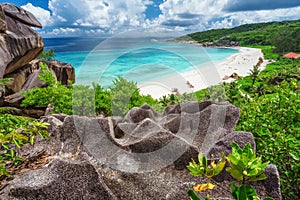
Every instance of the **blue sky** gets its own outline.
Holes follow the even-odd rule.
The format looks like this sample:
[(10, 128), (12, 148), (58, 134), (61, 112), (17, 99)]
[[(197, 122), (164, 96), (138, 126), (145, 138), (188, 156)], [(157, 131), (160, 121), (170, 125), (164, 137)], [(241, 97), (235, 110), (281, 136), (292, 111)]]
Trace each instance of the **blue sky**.
[(1, 3), (4, 2), (12, 3), (25, 9), (34, 14), (39, 21), (43, 24), (44, 28), (38, 31), (45, 37), (89, 35), (104, 36), (143, 28), (151, 30), (162, 29), (186, 33), (218, 28), (228, 28), (248, 23), (289, 20), (300, 19), (300, 0), (219, 0), (8, 0), (4, 1), (0, 0)]

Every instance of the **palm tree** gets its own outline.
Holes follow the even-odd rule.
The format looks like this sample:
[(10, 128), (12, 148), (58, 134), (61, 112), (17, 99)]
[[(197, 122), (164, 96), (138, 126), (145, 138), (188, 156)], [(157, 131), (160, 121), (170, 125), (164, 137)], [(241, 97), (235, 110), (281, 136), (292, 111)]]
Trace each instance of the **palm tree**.
[(252, 81), (252, 88), (256, 80), (257, 79), (260, 72), (260, 70), (258, 66), (253, 66), (253, 69), (250, 70), (249, 76), (251, 77)]

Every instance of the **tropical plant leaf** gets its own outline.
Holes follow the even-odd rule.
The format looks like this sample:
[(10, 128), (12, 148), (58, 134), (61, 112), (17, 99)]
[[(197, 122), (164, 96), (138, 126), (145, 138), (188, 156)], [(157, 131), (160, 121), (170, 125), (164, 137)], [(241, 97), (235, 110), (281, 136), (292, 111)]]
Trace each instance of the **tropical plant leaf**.
[(196, 194), (194, 190), (189, 190), (188, 193), (189, 197), (190, 195), (191, 200), (201, 200), (199, 196)]

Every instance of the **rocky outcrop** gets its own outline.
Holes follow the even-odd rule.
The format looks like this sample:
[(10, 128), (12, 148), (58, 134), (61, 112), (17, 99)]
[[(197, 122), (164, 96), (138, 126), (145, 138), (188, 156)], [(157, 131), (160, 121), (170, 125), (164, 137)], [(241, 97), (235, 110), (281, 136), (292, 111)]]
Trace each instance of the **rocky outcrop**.
[(44, 83), (40, 81), (38, 77), (41, 73), (40, 66), (41, 63), (45, 63), (47, 67), (47, 69), (51, 71), (56, 80), (60, 82), (64, 85), (68, 85), (68, 80), (75, 84), (75, 70), (70, 64), (57, 61), (56, 60), (48, 61), (33, 60), (28, 64), (10, 74), (8, 74), (4, 77), (8, 78), (12, 78), (13, 79), (11, 83), (7, 86), (7, 94), (12, 94), (30, 90), (31, 89), (37, 87), (44, 87), (45, 85)]
[[(86, 117), (55, 115), (44, 117), (45, 121), (51, 124), (49, 131), (52, 139), (48, 141), (39, 139), (34, 146), (26, 146), (19, 151), (20, 155), (27, 158), (18, 169), (14, 179), (7, 182), (7, 186), (2, 191), (2, 199), (123, 199), (173, 199), (177, 200), (188, 199), (187, 190), (197, 183), (209, 182), (204, 178), (191, 176), (185, 167), (191, 159), (196, 159), (199, 152), (204, 152), (210, 157), (213, 153), (215, 160), (223, 152), (230, 153), (230, 144), (234, 141), (243, 147), (249, 141), (255, 149), (255, 143), (251, 133), (243, 132), (234, 132), (233, 130), (239, 118), (239, 109), (228, 103), (217, 104), (208, 101), (203, 103), (191, 102), (168, 107), (163, 114), (158, 114), (150, 107), (146, 105), (130, 110), (124, 118), (116, 117)], [(266, 171), (268, 179), (256, 183), (255, 187), (261, 197), (271, 196), (275, 199), (281, 199), (280, 193), (278, 172), (275, 166), (269, 165)], [(228, 199), (232, 196), (228, 184), (230, 178), (221, 174), (213, 180), (218, 184), (218, 188), (209, 192), (212, 198)]]
[[(43, 50), (44, 44), (40, 35), (30, 27), (42, 28), (42, 26), (32, 14), (27, 11), (12, 4), (4, 3), (0, 5), (0, 78), (13, 78), (10, 84), (6, 86), (5, 90), (0, 88), (0, 106), (14, 106), (19, 107), (20, 103), (23, 97), (20, 93), (36, 87), (44, 87), (45, 83), (41, 82), (38, 77), (41, 73), (40, 67), (40, 63), (43, 62), (47, 65), (47, 69), (51, 71), (55, 78), (63, 84), (68, 86), (68, 81), (75, 82), (75, 69), (69, 64), (53, 60), (51, 61), (43, 61), (35, 60)], [(45, 112), (40, 110), (36, 111), (33, 109), (31, 110), (26, 110), (22, 113), (28, 113), (32, 116), (39, 116)]]
[[(70, 83), (67, 81), (71, 81), (71, 83), (75, 83), (75, 71), (73, 67), (69, 64), (61, 62), (55, 60), (49, 61), (45, 61), (35, 60), (10, 74), (6, 75), (5, 78), (11, 78), (12, 80), (10, 84), (6, 85), (5, 96), (1, 105), (0, 101), (0, 105), (8, 106), (12, 106), (20, 108), (20, 104), (23, 99), (22, 92), (28, 91), (33, 88), (40, 87), (45, 87), (46, 85), (44, 82), (40, 81), (39, 76), (42, 72), (40, 68), (40, 63), (45, 63), (47, 67), (47, 70), (49, 70), (55, 78), (58, 81), (67, 86)], [(45, 108), (35, 109), (21, 108), (22, 112), (22, 115), (38, 118), (45, 114)]]
[(8, 74), (20, 68), (39, 56), (43, 49), (44, 45), (43, 41), (40, 35), (30, 27), (34, 27), (41, 28), (42, 26), (36, 19), (32, 14), (27, 11), (12, 4), (6, 3), (0, 5), (0, 66), (0, 78), (4, 78), (4, 75)]

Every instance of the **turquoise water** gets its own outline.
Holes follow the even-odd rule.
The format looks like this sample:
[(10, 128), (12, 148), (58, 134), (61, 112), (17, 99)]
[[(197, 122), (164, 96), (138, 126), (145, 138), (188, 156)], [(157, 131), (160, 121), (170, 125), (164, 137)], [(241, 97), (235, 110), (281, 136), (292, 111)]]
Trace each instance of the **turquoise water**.
[(128, 79), (139, 83), (152, 80), (170, 74), (183, 72), (209, 64), (213, 65), (224, 60), (234, 54), (238, 52), (238, 50), (226, 48), (204, 48), (197, 45), (172, 43), (170, 42), (152, 42), (147, 38), (139, 41), (132, 39), (123, 38), (121, 39), (107, 40), (99, 38), (93, 42), (91, 39), (69, 38), (53, 39), (50, 41), (45, 40), (46, 48), (53, 48), (56, 53), (56, 59), (72, 64), (75, 69), (77, 83), (84, 84), (89, 84), (93, 82), (99, 83), (107, 87), (111, 85), (113, 80), (118, 76), (122, 76)]

